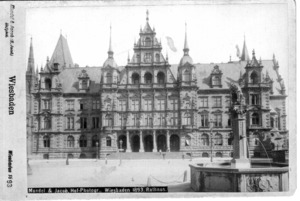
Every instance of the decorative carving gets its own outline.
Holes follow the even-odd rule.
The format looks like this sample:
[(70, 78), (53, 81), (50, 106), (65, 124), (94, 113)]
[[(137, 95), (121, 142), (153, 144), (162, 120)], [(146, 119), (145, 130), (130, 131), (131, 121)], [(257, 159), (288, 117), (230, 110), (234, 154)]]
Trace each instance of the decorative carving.
[(273, 176), (266, 175), (264, 176), (250, 176), (246, 177), (246, 187), (248, 192), (277, 192), (279, 191), (279, 187), (278, 184), (279, 180), (278, 176), (272, 175)]

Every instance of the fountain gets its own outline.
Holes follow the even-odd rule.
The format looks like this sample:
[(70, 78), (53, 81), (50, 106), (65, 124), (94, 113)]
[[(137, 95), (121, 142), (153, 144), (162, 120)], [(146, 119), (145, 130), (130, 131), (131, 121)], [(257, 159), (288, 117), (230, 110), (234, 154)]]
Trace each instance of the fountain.
[(270, 162), (257, 164), (249, 159), (247, 155), (247, 146), (246, 123), (245, 116), (248, 108), (245, 101), (242, 91), (239, 85), (232, 83), (230, 88), (231, 90), (232, 104), (230, 111), (233, 120), (232, 127), (234, 137), (233, 142), (233, 151), (234, 153), (233, 158), (230, 162), (203, 164), (190, 164), (191, 172), (191, 187), (194, 191), (201, 192), (271, 192), (288, 191), (288, 167), (285, 165), (275, 163), (270, 166)]

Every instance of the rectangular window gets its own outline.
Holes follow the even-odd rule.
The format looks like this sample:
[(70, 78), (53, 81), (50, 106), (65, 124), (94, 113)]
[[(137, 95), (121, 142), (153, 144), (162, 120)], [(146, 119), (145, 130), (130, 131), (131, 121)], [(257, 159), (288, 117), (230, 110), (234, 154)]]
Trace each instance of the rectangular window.
[(93, 117), (93, 128), (96, 129), (94, 128), (99, 128), (99, 124), (100, 120), (99, 117)]
[(120, 123), (122, 127), (126, 126), (126, 120), (125, 115), (122, 115), (121, 113), (120, 118)]
[(160, 110), (165, 110), (165, 100), (163, 99), (159, 99), (158, 101), (157, 99), (158, 106), (157, 104), (157, 109)]
[(145, 100), (144, 110), (147, 111), (151, 111), (152, 109), (152, 100)]
[(191, 115), (187, 113), (183, 115), (183, 125), (191, 125)]
[(86, 129), (87, 127), (87, 118), (85, 117), (81, 117), (80, 120), (80, 128), (82, 129)]
[(178, 125), (178, 113), (174, 113), (172, 114), (171, 115), (171, 125), (176, 126), (174, 125)]
[(119, 104), (121, 112), (122, 111), (126, 111), (126, 100), (119, 100)]
[(133, 119), (132, 117), (133, 125), (134, 126), (139, 126), (139, 118), (138, 114), (133, 114)]
[(250, 94), (250, 97), (251, 105), (259, 105), (259, 95), (257, 94)]
[(74, 117), (67, 117), (67, 123), (66, 128), (69, 129), (74, 129)]
[(214, 117), (214, 126), (217, 127), (222, 127), (222, 114), (215, 114)]
[(87, 101), (83, 100), (81, 100), (80, 103), (80, 110), (84, 110), (87, 109)]
[(227, 96), (226, 98), (225, 105), (226, 103), (226, 107), (230, 107), (231, 105), (231, 97)]
[(178, 100), (176, 99), (172, 99), (170, 100), (171, 106), (172, 111), (173, 110), (177, 110), (178, 108)]
[(160, 114), (158, 120), (159, 118), (159, 125), (161, 126), (165, 126), (165, 115), (164, 114)]
[(152, 126), (153, 124), (153, 120), (152, 116), (148, 115), (150, 116), (146, 116), (145, 119), (145, 125), (148, 126)]
[(138, 111), (139, 109), (139, 100), (132, 100), (132, 111)]
[(213, 97), (213, 107), (222, 107), (222, 103), (221, 100), (222, 102), (222, 97)]
[(43, 100), (43, 109), (51, 110), (50, 109), (51, 106), (50, 105), (50, 100), (46, 99), (48, 100)]
[(74, 110), (74, 100), (67, 100), (66, 103), (66, 110)]
[(208, 123), (209, 125), (208, 118), (208, 114), (201, 114), (201, 127), (208, 127), (209, 126)]
[(203, 108), (207, 108), (208, 106), (208, 97), (200, 97), (200, 107)]
[(92, 103), (92, 108), (93, 110), (100, 109), (100, 100), (93, 100)]

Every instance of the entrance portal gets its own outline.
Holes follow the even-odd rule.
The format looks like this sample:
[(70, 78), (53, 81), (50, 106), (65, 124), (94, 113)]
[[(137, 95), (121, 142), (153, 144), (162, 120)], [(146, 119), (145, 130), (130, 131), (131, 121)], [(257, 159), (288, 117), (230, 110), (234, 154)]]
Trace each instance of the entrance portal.
[(132, 137), (132, 152), (139, 152), (140, 146), (140, 137), (137, 135), (136, 135)]
[(157, 145), (158, 151), (162, 150), (160, 151), (165, 152), (167, 151), (166, 140), (166, 136), (164, 135), (159, 135), (157, 138)]
[[(125, 152), (127, 148), (127, 143), (126, 136), (125, 135), (121, 135), (120, 137), (119, 135), (118, 142), (118, 147), (119, 149), (123, 149), (123, 152)], [(120, 142), (122, 139), (122, 147), (120, 147)]]
[(179, 135), (171, 135), (170, 140), (170, 151), (173, 152), (178, 152), (180, 148), (180, 140), (178, 136)]
[(147, 135), (144, 139), (144, 144), (145, 148), (144, 146), (145, 152), (152, 152), (153, 150), (153, 139), (152, 135)]

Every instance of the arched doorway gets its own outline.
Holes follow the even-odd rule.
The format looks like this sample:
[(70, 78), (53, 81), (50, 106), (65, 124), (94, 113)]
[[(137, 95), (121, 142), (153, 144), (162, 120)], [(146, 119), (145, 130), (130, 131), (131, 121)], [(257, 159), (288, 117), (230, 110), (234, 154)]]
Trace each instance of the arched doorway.
[(171, 135), (170, 140), (170, 151), (173, 152), (178, 152), (180, 148), (180, 140), (178, 136), (179, 135)]
[(139, 152), (140, 146), (140, 137), (137, 135), (136, 135), (132, 137), (132, 152)]
[[(120, 135), (118, 139), (118, 147), (119, 149), (123, 149), (123, 152), (125, 152), (127, 148), (127, 140), (125, 135)], [(120, 144), (121, 141), (122, 139), (122, 147), (120, 147), (121, 143)]]
[(161, 150), (162, 152), (166, 152), (167, 148), (166, 143), (166, 136), (164, 135), (159, 135), (157, 138), (157, 145), (158, 151)]
[(145, 148), (144, 146), (145, 152), (152, 152), (153, 150), (153, 139), (152, 135), (147, 135), (144, 139), (144, 144)]

